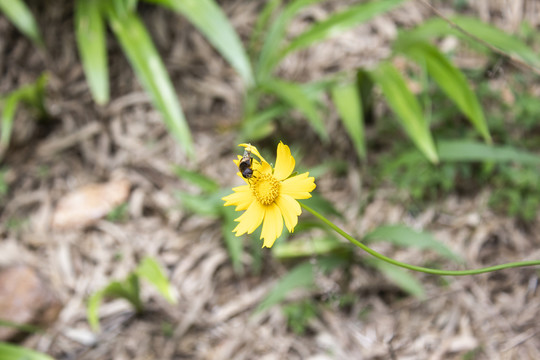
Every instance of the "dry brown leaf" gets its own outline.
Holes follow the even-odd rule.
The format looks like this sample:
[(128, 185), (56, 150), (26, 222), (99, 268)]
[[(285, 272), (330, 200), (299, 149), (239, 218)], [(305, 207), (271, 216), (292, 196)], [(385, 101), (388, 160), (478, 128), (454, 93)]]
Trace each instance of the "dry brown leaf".
[[(18, 324), (24, 324), (47, 325), (55, 321), (61, 309), (62, 305), (52, 291), (42, 280), (34, 270), (27, 266), (15, 266), (4, 269), (0, 271), (0, 319)], [(18, 329), (7, 327), (0, 327), (0, 340), (6, 340), (18, 333)]]
[(130, 187), (129, 181), (125, 180), (115, 180), (110, 182), (101, 184), (91, 184), (80, 188), (68, 194), (60, 199), (53, 215), (52, 226), (53, 229), (68, 229), (81, 228), (92, 224), (106, 215), (116, 207), (125, 202), (128, 198)]

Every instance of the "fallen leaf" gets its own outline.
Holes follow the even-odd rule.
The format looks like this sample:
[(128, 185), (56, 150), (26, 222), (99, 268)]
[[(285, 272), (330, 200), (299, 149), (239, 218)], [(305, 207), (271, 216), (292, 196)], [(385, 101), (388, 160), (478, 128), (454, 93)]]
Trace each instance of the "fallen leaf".
[(52, 224), (52, 229), (69, 229), (82, 228), (91, 225), (100, 219), (105, 216), (115, 208), (125, 202), (129, 196), (130, 184), (128, 180), (115, 180), (107, 183), (86, 185), (72, 192), (60, 199), (53, 215)]

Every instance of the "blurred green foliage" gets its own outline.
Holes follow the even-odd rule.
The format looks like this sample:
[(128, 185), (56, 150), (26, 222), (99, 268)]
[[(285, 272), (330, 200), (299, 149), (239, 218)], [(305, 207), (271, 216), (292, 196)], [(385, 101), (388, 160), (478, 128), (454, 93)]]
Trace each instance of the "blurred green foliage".
[(0, 155), (0, 160), (9, 146), (13, 129), (13, 124), (19, 104), (23, 104), (36, 111), (38, 119), (46, 117), (47, 113), (45, 106), (45, 88), (47, 81), (47, 75), (43, 74), (33, 83), (22, 86), (8, 94), (0, 96)]
[(24, 347), (4, 342), (0, 342), (0, 360), (53, 360), (53, 358), (47, 355)]
[(140, 296), (140, 278), (145, 279), (156, 288), (163, 297), (168, 301), (173, 304), (177, 302), (177, 295), (176, 291), (170, 284), (165, 275), (163, 270), (156, 260), (150, 257), (145, 257), (134, 271), (129, 274), (123, 281), (112, 281), (104, 288), (96, 292), (89, 298), (87, 306), (87, 318), (90, 325), (94, 331), (99, 331), (99, 308), (101, 303), (104, 298), (121, 298), (127, 300), (134, 308), (137, 314), (144, 311), (144, 305)]

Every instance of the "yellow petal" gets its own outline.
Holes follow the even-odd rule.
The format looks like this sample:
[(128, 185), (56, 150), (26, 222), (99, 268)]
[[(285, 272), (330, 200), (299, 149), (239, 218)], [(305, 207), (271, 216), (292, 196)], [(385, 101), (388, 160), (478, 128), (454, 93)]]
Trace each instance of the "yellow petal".
[(278, 144), (277, 151), (276, 164), (275, 166), (274, 175), (277, 180), (283, 180), (290, 176), (294, 169), (295, 165), (295, 161), (291, 154), (289, 147), (281, 142)]
[(243, 147), (248, 150), (252, 152), (251, 153), (257, 156), (260, 160), (261, 161), (265, 161), (265, 160), (260, 154), (257, 148), (254, 146), (250, 144), (242, 143), (243, 144), (239, 144), (239, 146)]
[(246, 210), (253, 201), (256, 199), (254, 198), (250, 188), (248, 185), (244, 185), (237, 187), (233, 188), (234, 193), (233, 193), (222, 198), (225, 202), (224, 206), (230, 206), (232, 205), (236, 206), (235, 210), (238, 211)]
[(281, 194), (277, 199), (276, 202), (281, 212), (285, 222), (286, 228), (287, 226), (288, 231), (292, 233), (294, 229), (298, 222), (298, 217), (301, 213), (301, 208), (298, 202), (288, 195)]
[(283, 228), (283, 221), (281, 213), (279, 207), (275, 204), (273, 204), (265, 207), (266, 211), (264, 216), (264, 220), (261, 235), (261, 239), (264, 239), (263, 247), (271, 248), (277, 238), (281, 235)]
[(263, 161), (261, 165), (257, 170), (259, 173), (264, 174), (272, 174), (272, 168), (268, 163)]
[(236, 234), (236, 236), (240, 236), (247, 232), (249, 234), (253, 232), (261, 223), (265, 215), (265, 211), (264, 207), (260, 205), (257, 201), (254, 201), (242, 215), (234, 220), (240, 223), (233, 230)]
[(310, 192), (314, 190), (316, 186), (314, 182), (314, 177), (308, 177), (309, 173), (307, 172), (302, 174), (289, 178), (285, 180), (281, 183), (281, 194), (285, 194), (289, 195), (295, 199), (306, 199), (311, 197)]

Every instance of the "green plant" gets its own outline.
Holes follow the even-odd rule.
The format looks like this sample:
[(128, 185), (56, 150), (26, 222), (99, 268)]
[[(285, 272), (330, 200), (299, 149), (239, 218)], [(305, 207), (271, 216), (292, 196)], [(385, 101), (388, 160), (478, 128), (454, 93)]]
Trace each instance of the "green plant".
[[(108, 24), (119, 42), (144, 89), (148, 93), (153, 104), (160, 112), (169, 130), (189, 154), (194, 154), (191, 135), (172, 84), (161, 59), (145, 26), (136, 11), (138, 0), (76, 0), (75, 5), (75, 29), (77, 44), (85, 74), (93, 97), (98, 104), (106, 104), (109, 100), (109, 86), (107, 62), (105, 25)], [(254, 82), (250, 64), (239, 38), (223, 13), (213, 0), (147, 0), (145, 1), (166, 7), (187, 17), (208, 39), (239, 73), (248, 86)], [(22, 0), (0, 0), (0, 10), (26, 35), (39, 45), (43, 44), (35, 19)]]
[(316, 317), (317, 313), (318, 313), (316, 305), (313, 301), (305, 300), (303, 301), (297, 302), (284, 305), (282, 310), (287, 319), (287, 323), (290, 329), (296, 334), (300, 335), (305, 333), (308, 326), (310, 320)]
[[(274, 75), (276, 69), (287, 55), (320, 42), (339, 33), (362, 23), (401, 4), (404, 0), (383, 0), (354, 5), (340, 12), (335, 13), (323, 21), (314, 24), (294, 39), (286, 40), (286, 30), (289, 23), (303, 8), (321, 0), (297, 0), (284, 4), (279, 0), (272, 0), (267, 2), (259, 16), (250, 40), (249, 53), (254, 64), (255, 84), (246, 94), (245, 109), (240, 138), (256, 140), (266, 136), (274, 129), (274, 119), (285, 119), (293, 109), (302, 113), (321, 140), (327, 141), (328, 137), (321, 114), (322, 105), (320, 98), (324, 92), (330, 90), (337, 81), (333, 78), (305, 84), (288, 81)], [(363, 137), (362, 127), (354, 120), (358, 118), (358, 108), (347, 112), (345, 124), (352, 132), (360, 157), (365, 153), (363, 145), (359, 143)], [(341, 87), (335, 91), (341, 95), (354, 96), (349, 89)]]
[(94, 331), (99, 331), (99, 320), (98, 311), (103, 298), (122, 298), (128, 301), (134, 308), (137, 314), (144, 311), (144, 305), (140, 297), (140, 279), (144, 278), (154, 286), (165, 299), (171, 303), (176, 303), (177, 299), (176, 291), (170, 284), (156, 260), (147, 256), (141, 262), (137, 268), (132, 272), (122, 281), (112, 281), (103, 289), (95, 293), (89, 298), (87, 308), (87, 315), (88, 321)]
[(0, 342), (0, 360), (54, 360), (47, 355), (24, 347), (3, 342)]
[(0, 129), (1, 133), (0, 138), (0, 158), (2, 157), (9, 145), (12, 133), (13, 124), (18, 107), (21, 103), (28, 106), (37, 112), (37, 117), (42, 118), (47, 116), (47, 112), (45, 108), (45, 88), (47, 81), (47, 75), (43, 74), (34, 83), (22, 86), (19, 88), (6, 95), (0, 96), (0, 102), (1, 120)]

